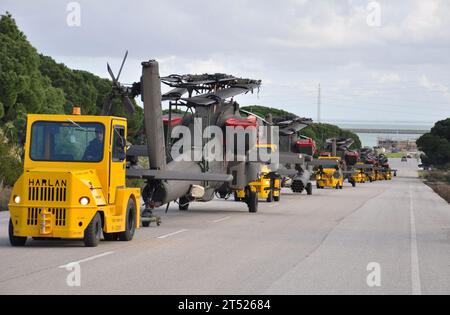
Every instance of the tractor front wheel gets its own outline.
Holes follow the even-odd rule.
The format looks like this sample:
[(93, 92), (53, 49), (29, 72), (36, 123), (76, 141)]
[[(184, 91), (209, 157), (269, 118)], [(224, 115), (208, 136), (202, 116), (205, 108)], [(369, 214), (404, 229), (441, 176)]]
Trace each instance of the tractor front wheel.
[(11, 246), (16, 247), (21, 247), (25, 246), (27, 239), (27, 237), (20, 237), (14, 236), (14, 227), (11, 219), (10, 218), (9, 225), (9, 239)]
[(98, 211), (85, 230), (84, 233), (84, 240), (83, 238), (86, 247), (97, 247), (100, 241), (102, 232), (102, 226), (101, 217)]

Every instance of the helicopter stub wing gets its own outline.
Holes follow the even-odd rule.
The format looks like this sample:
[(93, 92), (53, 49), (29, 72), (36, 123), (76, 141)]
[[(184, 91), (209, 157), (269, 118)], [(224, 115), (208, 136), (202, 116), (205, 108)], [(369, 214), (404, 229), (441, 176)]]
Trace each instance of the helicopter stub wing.
[(144, 179), (163, 180), (186, 181), (199, 181), (222, 182), (230, 182), (233, 180), (233, 176), (228, 174), (200, 173), (194, 173), (175, 171), (154, 170), (142, 169), (128, 169), (126, 173), (127, 178), (136, 179)]
[(283, 176), (293, 176), (298, 174), (298, 171), (295, 169), (291, 169), (281, 168), (276, 171), (276, 174)]
[(288, 152), (280, 152), (279, 155), (279, 163), (282, 164), (301, 164), (305, 162), (306, 155)]
[(323, 160), (318, 159), (310, 162), (308, 163), (312, 166), (339, 166), (339, 164), (340, 164), (338, 160), (330, 159), (321, 159)]

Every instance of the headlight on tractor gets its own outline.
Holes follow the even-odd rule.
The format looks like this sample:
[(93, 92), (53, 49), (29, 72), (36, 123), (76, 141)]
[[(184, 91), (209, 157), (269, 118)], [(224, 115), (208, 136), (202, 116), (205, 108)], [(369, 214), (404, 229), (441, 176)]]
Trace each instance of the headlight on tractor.
[(20, 196), (16, 195), (15, 197), (14, 195), (13, 201), (14, 199), (14, 203), (18, 204), (22, 201), (21, 200)]
[(86, 206), (90, 203), (90, 199), (87, 197), (84, 197), (80, 198), (79, 202), (82, 206)]

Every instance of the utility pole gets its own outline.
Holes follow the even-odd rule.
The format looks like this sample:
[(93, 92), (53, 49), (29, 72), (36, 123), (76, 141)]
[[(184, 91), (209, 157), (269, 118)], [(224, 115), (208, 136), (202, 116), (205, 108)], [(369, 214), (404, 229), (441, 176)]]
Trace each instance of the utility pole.
[(321, 121), (321, 86), (319, 82), (318, 91), (318, 105), (317, 122), (320, 123)]

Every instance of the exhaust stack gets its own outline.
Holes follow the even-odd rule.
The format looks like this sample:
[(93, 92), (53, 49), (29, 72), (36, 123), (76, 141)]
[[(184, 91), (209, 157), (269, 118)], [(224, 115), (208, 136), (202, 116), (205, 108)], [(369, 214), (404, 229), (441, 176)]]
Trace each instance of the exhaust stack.
[(150, 167), (151, 169), (164, 170), (166, 169), (166, 152), (164, 136), (164, 131), (162, 115), (162, 108), (161, 104), (162, 100), (161, 91), (161, 85), (159, 71), (159, 66), (158, 62), (154, 60), (150, 60), (150, 61), (142, 63), (143, 70), (142, 75), (142, 96), (144, 104), (144, 109), (145, 129)]

